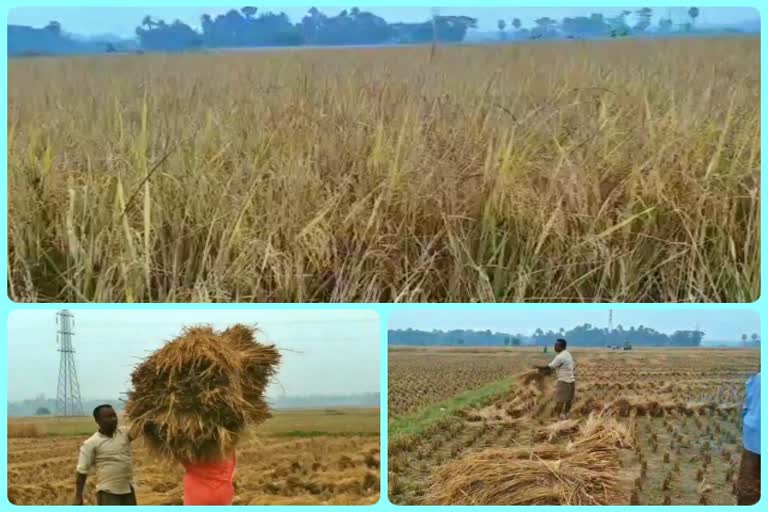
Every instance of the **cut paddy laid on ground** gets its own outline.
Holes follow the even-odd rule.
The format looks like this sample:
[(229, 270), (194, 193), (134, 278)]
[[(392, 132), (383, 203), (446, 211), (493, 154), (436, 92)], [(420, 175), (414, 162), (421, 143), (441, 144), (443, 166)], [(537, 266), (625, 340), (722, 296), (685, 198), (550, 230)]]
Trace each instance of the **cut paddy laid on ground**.
[[(553, 415), (552, 380), (532, 380), (538, 372), (520, 372), (531, 365), (547, 363), (552, 356), (524, 348), (450, 349), (390, 348), (390, 414), (390, 425), (410, 424), (437, 405), (452, 402), (441, 399), (443, 390), (451, 389), (469, 367), (473, 376), (490, 380), (489, 388), (505, 370), (507, 389), (484, 401), (435, 417), (433, 424), (421, 426), (418, 435), (391, 435), (389, 445), (389, 491), (392, 502), (407, 505), (443, 504), (453, 501), (463, 504), (587, 503), (659, 505), (666, 504), (735, 504), (734, 486), (741, 452), (740, 413), (746, 379), (759, 370), (759, 350), (680, 349), (641, 349), (628, 352), (576, 347), (572, 350), (578, 362), (576, 397), (570, 420), (560, 421)], [(620, 446), (614, 446), (599, 424), (604, 420), (618, 426)], [(415, 391), (426, 405), (413, 406), (409, 398)], [(606, 479), (600, 470), (605, 467), (613, 468)], [(589, 460), (594, 466), (579, 467), (580, 462)], [(572, 478), (558, 472), (568, 470)], [(499, 485), (485, 484), (498, 479)]]

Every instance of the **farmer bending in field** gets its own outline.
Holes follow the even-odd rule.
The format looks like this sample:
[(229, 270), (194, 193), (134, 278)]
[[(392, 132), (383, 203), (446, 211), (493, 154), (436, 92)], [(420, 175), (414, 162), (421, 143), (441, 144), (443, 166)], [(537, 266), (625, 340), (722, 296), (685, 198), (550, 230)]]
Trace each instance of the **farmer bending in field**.
[(575, 395), (575, 362), (571, 354), (566, 350), (567, 342), (565, 339), (557, 339), (553, 348), (557, 354), (549, 365), (541, 366), (534, 366), (538, 369), (547, 372), (556, 371), (557, 381), (554, 392), (554, 396), (556, 403), (555, 414), (559, 414), (560, 419), (565, 419), (570, 411)]
[(750, 378), (747, 383), (747, 391), (742, 413), (743, 448), (737, 486), (737, 505), (754, 505), (760, 500), (760, 489), (760, 372)]
[(118, 428), (118, 420), (116, 412), (111, 406), (104, 404), (95, 408), (92, 415), (99, 427), (98, 431), (81, 445), (78, 464), (76, 469), (77, 473), (75, 505), (84, 505), (83, 494), (88, 473), (94, 466), (96, 470), (97, 486), (97, 504), (109, 506), (124, 505), (137, 505), (133, 484), (133, 468), (130, 443), (132, 439), (129, 434)]

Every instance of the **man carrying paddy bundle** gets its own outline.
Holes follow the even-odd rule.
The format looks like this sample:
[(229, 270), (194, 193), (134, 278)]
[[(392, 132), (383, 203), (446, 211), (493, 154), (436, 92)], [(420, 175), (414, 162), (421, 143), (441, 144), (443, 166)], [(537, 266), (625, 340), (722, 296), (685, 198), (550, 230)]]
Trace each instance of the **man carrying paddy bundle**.
[(97, 482), (97, 504), (106, 506), (137, 505), (133, 482), (133, 468), (131, 450), (132, 436), (118, 428), (117, 414), (112, 406), (104, 404), (94, 408), (93, 416), (100, 429), (81, 446), (77, 469), (76, 492), (74, 505), (84, 505), (83, 495), (87, 477), (90, 470), (95, 467)]
[(575, 362), (571, 354), (567, 350), (567, 341), (564, 339), (557, 339), (554, 346), (554, 349), (557, 355), (548, 365), (540, 366), (534, 366), (539, 370), (549, 373), (554, 370), (556, 373), (557, 381), (554, 392), (554, 396), (556, 404), (555, 413), (559, 415), (560, 419), (566, 419), (571, 409), (575, 394)]
[(737, 487), (737, 505), (754, 505), (760, 500), (760, 485), (760, 372), (750, 378), (747, 382), (746, 398), (743, 406), (742, 417), (743, 448), (741, 458)]
[(234, 498), (235, 451), (240, 439), (249, 429), (271, 417), (264, 393), (270, 378), (275, 372), (280, 359), (279, 351), (272, 345), (263, 345), (256, 340), (254, 328), (236, 325), (222, 332), (216, 331), (210, 326), (185, 327), (181, 334), (145, 359), (131, 374), (132, 387), (126, 407), (126, 413), (131, 419), (132, 429), (141, 434), (149, 452), (165, 460), (180, 463), (184, 468), (183, 505), (232, 505)]

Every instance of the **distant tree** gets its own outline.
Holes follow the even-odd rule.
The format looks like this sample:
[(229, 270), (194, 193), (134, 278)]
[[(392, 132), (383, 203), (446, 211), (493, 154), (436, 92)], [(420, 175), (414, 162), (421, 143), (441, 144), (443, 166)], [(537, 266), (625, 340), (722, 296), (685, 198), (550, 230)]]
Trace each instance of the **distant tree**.
[(154, 25), (154, 23), (151, 17), (152, 16), (146, 15), (143, 19), (141, 25), (142, 26), (148, 28), (146, 29), (151, 29)]
[(561, 21), (560, 29), (567, 37), (573, 39), (582, 36), (602, 36), (610, 34), (611, 26), (605, 20), (602, 14), (597, 13), (593, 13), (588, 17), (583, 16), (573, 17), (566, 17)]
[(46, 415), (50, 415), (51, 413), (50, 409), (49, 409), (45, 407), (40, 407), (36, 409), (35, 415), (40, 416)]
[(498, 19), (497, 26), (499, 30), (500, 35), (500, 39), (504, 39), (505, 37), (506, 22), (502, 19)]
[(521, 346), (521, 340), (518, 338), (516, 337), (512, 339), (511, 344), (513, 346)]
[(514, 18), (512, 22), (512, 26), (516, 29), (514, 30), (520, 30), (522, 23), (520, 19), (518, 18)]
[(669, 32), (673, 29), (674, 24), (671, 18), (660, 18), (659, 23), (659, 30), (662, 32)]
[(557, 25), (557, 21), (551, 18), (547, 17), (542, 17), (535, 20), (534, 21), (537, 26), (531, 30), (531, 39), (538, 39), (555, 36), (557, 33), (555, 29)]
[(241, 8), (242, 15), (247, 19), (251, 19), (255, 16), (258, 11), (258, 7), (251, 7), (250, 6)]
[(747, 344), (746, 343), (748, 339), (748, 335), (746, 334), (742, 334), (741, 339), (743, 344)]
[(50, 21), (46, 27), (44, 28), (48, 31), (58, 36), (62, 35), (61, 34), (61, 24), (57, 21)]
[(464, 340), (462, 339), (458, 339), (457, 343), (459, 344), (457, 345), (464, 345)]
[(751, 339), (753, 343), (758, 343), (759, 339), (759, 337), (758, 333), (754, 333), (751, 335)]
[(688, 10), (688, 14), (692, 21), (691, 22), (691, 27), (695, 26), (696, 19), (699, 17), (700, 13), (700, 9), (696, 7), (692, 7)]
[(611, 37), (624, 37), (630, 34), (630, 28), (627, 23), (626, 18), (631, 14), (631, 11), (624, 10), (617, 16), (606, 20), (611, 27)]
[(637, 20), (636, 24), (633, 28), (637, 31), (642, 32), (649, 28), (651, 24), (651, 21), (653, 14), (652, 8), (645, 7), (640, 9), (635, 13)]
[(106, 46), (106, 50), (105, 48), (106, 53), (116, 53), (116, 50), (115, 46), (111, 43), (107, 43)]
[(508, 347), (509, 346), (511, 341), (509, 337), (508, 337), (504, 339), (504, 345)]

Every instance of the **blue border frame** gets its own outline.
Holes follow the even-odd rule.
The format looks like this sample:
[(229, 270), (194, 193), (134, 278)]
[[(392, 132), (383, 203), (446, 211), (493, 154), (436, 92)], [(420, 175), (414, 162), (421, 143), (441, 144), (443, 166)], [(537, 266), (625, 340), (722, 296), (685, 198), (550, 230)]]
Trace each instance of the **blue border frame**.
[[(387, 499), (387, 477), (388, 473), (387, 448), (387, 326), (389, 314), (393, 311), (406, 309), (475, 310), (479, 313), (483, 311), (511, 309), (523, 310), (566, 309), (601, 310), (607, 307), (601, 304), (398, 304), (181, 304), (17, 304), (9, 300), (5, 292), (0, 297), (0, 329), (6, 349), (0, 351), (4, 360), (0, 372), (0, 409), (3, 419), (0, 424), (0, 509), (17, 508), (7, 500), (7, 387), (7, 330), (8, 314), (15, 310), (51, 310), (66, 307), (75, 311), (79, 309), (249, 309), (256, 310), (285, 309), (363, 309), (376, 311), (381, 319), (380, 373), (381, 435), (381, 498), (377, 504), (370, 506), (267, 506), (269, 510), (297, 510), (328, 511), (340, 508), (347, 510), (372, 508), (388, 512), (396, 508)], [(359, 0), (351, 3), (361, 7), (430, 7), (436, 4), (442, 7), (506, 7), (510, 9), (535, 5), (539, 7), (618, 7), (639, 4), (654, 8), (670, 6), (670, 2), (651, 0), (639, 2), (593, 0), (589, 1), (551, 0), (528, 1), (510, 0), (505, 1), (483, 0), (473, 2), (450, 0), (435, 2), (396, 0)], [(683, 309), (713, 310), (746, 309), (758, 312), (761, 320), (761, 335), (765, 336), (765, 321), (766, 301), (763, 293), (753, 304), (610, 304), (611, 309)], [(114, 0), (70, 2), (59, 0), (49, 0), (36, 4), (41, 7), (62, 6), (103, 7), (148, 6), (153, 2)], [(321, 8), (337, 7), (345, 2), (322, 0), (303, 1), (287, 0), (279, 2), (269, 0), (260, 6), (275, 8), (314, 6)], [(163, 7), (196, 5), (209, 7), (221, 2), (201, 0), (167, 0), (160, 3)], [(2, 103), (2, 142), (6, 151), (2, 151), (3, 168), (7, 170), (7, 100)], [(7, 38), (2, 36), (2, 94), (7, 99)], [(661, 506), (610, 506), (606, 507), (579, 507), (579, 510), (612, 510), (629, 512), (641, 508), (661, 509)], [(757, 9), (761, 15), (761, 32), (765, 31), (766, 23), (762, 8), (768, 1), (750, 0), (737, 5)], [(7, 214), (0, 217), (0, 229), (6, 236), (0, 238), (0, 249), (7, 255)], [(695, 4), (702, 8), (723, 6), (731, 3), (726, 1), (698, 0)], [(3, 4), (6, 23), (9, 10), (15, 7), (31, 7), (19, 1), (11, 1)], [(761, 83), (765, 82), (765, 44), (761, 36)], [(0, 194), (3, 204), (7, 204), (7, 179), (0, 180)], [(765, 497), (768, 486), (762, 477), (762, 499), (756, 507), (760, 507), (768, 501)], [(765, 251), (761, 251), (761, 284), (768, 257)], [(552, 506), (540, 506), (532, 509), (543, 512), (551, 512), (561, 508)], [(7, 257), (0, 259), (0, 270), (7, 279)], [(715, 511), (733, 509), (729, 506), (706, 506), (707, 510)], [(499, 512), (510, 507), (482, 507), (489, 512)], [(45, 506), (18, 507), (31, 511), (50, 509)], [(145, 510), (169, 510), (164, 506), (144, 506)], [(677, 510), (695, 510), (701, 506), (676, 506)], [(761, 205), (761, 219), (765, 218), (766, 206), (764, 201)], [(765, 134), (761, 131), (761, 148), (765, 147)], [(764, 435), (761, 439), (761, 450), (765, 450), (766, 440)], [(766, 361), (765, 350), (761, 355), (761, 367)], [(761, 121), (765, 122), (766, 116), (764, 107), (761, 112)], [(445, 507), (405, 507), (416, 509)], [(766, 105), (761, 93), (761, 108)], [(762, 225), (762, 240), (767, 231)], [(210, 507), (210, 509), (226, 509), (230, 507)], [(763, 422), (768, 414), (763, 410)]]

